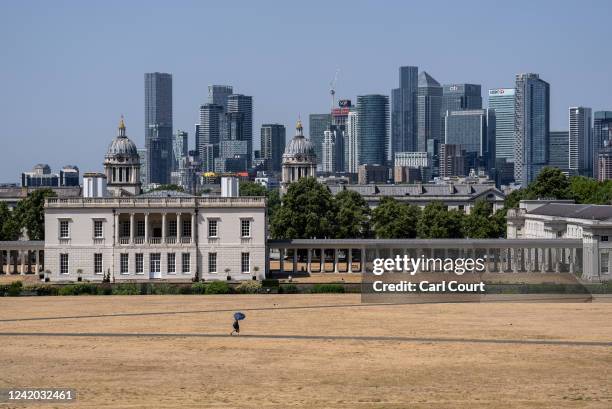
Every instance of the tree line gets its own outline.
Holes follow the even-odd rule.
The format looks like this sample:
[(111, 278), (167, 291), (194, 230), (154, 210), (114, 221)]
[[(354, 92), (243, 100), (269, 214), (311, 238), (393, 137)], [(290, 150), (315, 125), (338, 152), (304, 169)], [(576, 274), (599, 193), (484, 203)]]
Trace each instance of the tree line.
[(38, 189), (29, 194), (26, 198), (18, 202), (17, 206), (11, 211), (5, 201), (0, 203), (0, 241), (9, 241), (18, 240), (23, 232), (27, 232), (29, 240), (44, 240), (44, 206), (45, 198), (56, 196), (52, 189)]

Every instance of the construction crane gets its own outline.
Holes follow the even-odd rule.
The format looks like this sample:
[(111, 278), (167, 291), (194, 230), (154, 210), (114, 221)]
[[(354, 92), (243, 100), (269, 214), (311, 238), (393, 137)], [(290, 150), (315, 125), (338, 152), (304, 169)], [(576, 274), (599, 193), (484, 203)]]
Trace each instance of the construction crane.
[(335, 90), (338, 77), (340, 70), (338, 67), (332, 81), (330, 81), (330, 92), (329, 90), (331, 97), (331, 108), (333, 109), (335, 106), (335, 96), (336, 90)]

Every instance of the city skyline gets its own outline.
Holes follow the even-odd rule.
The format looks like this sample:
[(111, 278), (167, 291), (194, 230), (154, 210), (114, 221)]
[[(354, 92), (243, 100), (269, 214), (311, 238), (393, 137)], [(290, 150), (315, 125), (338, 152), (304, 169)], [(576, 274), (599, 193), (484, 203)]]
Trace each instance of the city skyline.
[[(375, 4), (357, 4), (349, 9), (336, 5), (327, 6), (329, 11), (351, 15), (342, 25), (314, 20), (318, 6), (295, 8), (278, 3), (267, 7), (272, 11), (262, 19), (275, 20), (274, 30), (259, 29), (261, 20), (253, 18), (254, 7), (245, 2), (238, 7), (204, 6), (188, 2), (179, 9), (152, 2), (145, 16), (136, 4), (95, 6), (71, 2), (52, 4), (38, 3), (39, 14), (31, 14), (32, 5), (6, 2), (0, 6), (0, 30), (5, 58), (0, 73), (4, 79), (0, 114), (3, 124), (4, 158), (0, 163), (0, 182), (17, 182), (21, 172), (42, 161), (55, 169), (72, 162), (84, 172), (102, 170), (99, 152), (106, 149), (115, 132), (116, 118), (123, 112), (133, 140), (141, 150), (145, 146), (142, 77), (146, 72), (166, 72), (173, 75), (173, 128), (188, 130), (190, 149), (195, 149), (193, 126), (199, 121), (198, 107), (207, 101), (209, 84), (227, 84), (253, 98), (253, 130), (258, 130), (263, 123), (280, 123), (291, 129), (298, 116), (305, 120), (309, 114), (330, 112), (329, 84), (337, 67), (341, 68), (335, 97), (356, 100), (356, 95), (379, 94), (391, 96), (391, 89), (397, 88), (397, 67), (414, 64), (443, 84), (470, 83), (481, 85), (485, 106), (487, 89), (513, 87), (515, 74), (535, 71), (551, 85), (551, 131), (567, 131), (567, 111), (570, 106), (592, 107), (593, 112), (611, 110), (612, 102), (603, 90), (612, 88), (612, 81), (607, 74), (610, 56), (592, 65), (598, 40), (610, 35), (603, 16), (610, 15), (610, 4), (595, 1), (586, 9), (572, 3), (555, 4), (555, 20), (539, 19), (553, 3), (531, 4), (534, 16), (522, 16), (521, 5), (499, 7), (482, 2), (473, 3), (479, 7), (462, 7), (448, 2), (442, 7), (397, 3), (396, 10), (377, 8)], [(212, 21), (208, 27), (195, 26), (201, 14), (223, 13), (228, 10), (252, 37), (247, 41), (224, 39), (220, 45), (206, 43), (206, 57), (188, 52), (201, 37), (218, 30), (221, 22)], [(462, 17), (479, 24), (454, 35), (457, 41), (477, 38), (482, 47), (450, 46), (446, 40), (452, 28), (447, 22)], [(338, 53), (337, 46), (319, 47), (323, 38), (349, 34), (356, 44), (346, 43), (346, 52)], [(396, 26), (389, 46), (380, 47), (382, 39), (388, 37), (389, 24), (408, 12), (417, 24)], [(526, 43), (534, 31), (522, 32), (506, 23), (539, 25), (538, 42)], [(180, 27), (160, 33), (148, 28), (163, 20), (181, 21)], [(579, 16), (584, 23), (579, 30), (565, 32), (559, 27)], [(437, 32), (424, 44), (409, 41), (411, 35), (425, 31)], [(572, 52), (580, 57), (568, 61), (563, 52), (572, 44), (581, 45)], [(571, 81), (579, 76), (591, 78), (591, 82)], [(253, 145), (259, 147), (259, 133), (254, 131)], [(417, 23), (420, 16), (429, 24)], [(164, 56), (159, 49), (171, 49)], [(370, 62), (360, 57), (365, 52)], [(369, 30), (362, 30), (367, 21)]]

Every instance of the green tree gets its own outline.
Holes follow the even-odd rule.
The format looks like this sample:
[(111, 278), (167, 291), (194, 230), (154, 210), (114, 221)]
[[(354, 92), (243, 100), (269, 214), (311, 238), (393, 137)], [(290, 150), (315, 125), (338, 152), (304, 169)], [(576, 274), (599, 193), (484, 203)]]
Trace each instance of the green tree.
[(417, 226), (421, 209), (414, 205), (402, 204), (392, 197), (383, 197), (378, 205), (372, 212), (372, 227), (377, 238), (385, 239), (400, 238), (415, 238), (417, 234)]
[(560, 169), (552, 167), (544, 167), (533, 182), (527, 187), (527, 199), (549, 198), (560, 199), (571, 199), (572, 195), (570, 189), (570, 184), (568, 178)]
[(268, 220), (272, 220), (276, 212), (281, 206), (281, 200), (280, 193), (278, 189), (270, 189), (267, 194), (267, 204)]
[(336, 231), (335, 238), (365, 238), (369, 236), (370, 230), (370, 210), (368, 204), (358, 192), (347, 190), (343, 190), (334, 197), (335, 202), (336, 214), (335, 220), (336, 226)]
[(20, 221), (19, 221), (16, 213), (9, 210), (8, 205), (4, 202), (0, 202), (0, 240), (5, 241), (3, 240), (10, 241), (19, 239), (20, 227)]
[(327, 187), (319, 183), (311, 177), (301, 179), (294, 183), (290, 184), (286, 194), (282, 197), (282, 205), (275, 213), (271, 221), (270, 229), (272, 238), (279, 239), (315, 238), (335, 237), (335, 209), (333, 196)]
[(465, 237), (470, 238), (482, 239), (489, 238), (496, 238), (504, 236), (505, 226), (505, 218), (503, 218), (503, 228), (499, 225), (500, 219), (495, 217), (493, 213), (493, 207), (491, 203), (484, 200), (478, 200), (476, 202), (471, 210), (470, 214), (463, 217), (463, 232)]
[(28, 195), (29, 196), (20, 202), (14, 212), (14, 217), (18, 217), (20, 228), (25, 226), (30, 240), (44, 240), (44, 202), (47, 197), (55, 197), (56, 195), (54, 191), (50, 189), (38, 189)]
[(156, 187), (150, 190), (149, 191), (149, 192), (160, 191), (170, 191), (185, 192), (184, 188), (175, 184), (163, 184), (161, 185)]
[(239, 196), (267, 196), (268, 191), (265, 187), (260, 184), (254, 182), (248, 181), (240, 182), (239, 189)]
[(594, 204), (610, 204), (612, 201), (612, 182), (611, 180), (600, 182), (594, 179), (581, 176), (570, 177), (570, 191), (573, 198), (577, 203)]
[(463, 219), (465, 216), (460, 210), (448, 210), (441, 202), (435, 201), (426, 206), (422, 213), (418, 223), (417, 230), (419, 238), (460, 238), (464, 237), (463, 230)]

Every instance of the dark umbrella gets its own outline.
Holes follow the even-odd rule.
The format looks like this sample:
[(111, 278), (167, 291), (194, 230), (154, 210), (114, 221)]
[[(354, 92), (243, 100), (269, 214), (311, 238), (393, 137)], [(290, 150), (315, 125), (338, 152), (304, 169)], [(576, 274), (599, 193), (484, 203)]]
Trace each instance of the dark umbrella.
[(244, 320), (246, 317), (244, 313), (240, 312), (236, 312), (235, 314), (234, 312), (234, 319), (237, 320)]

